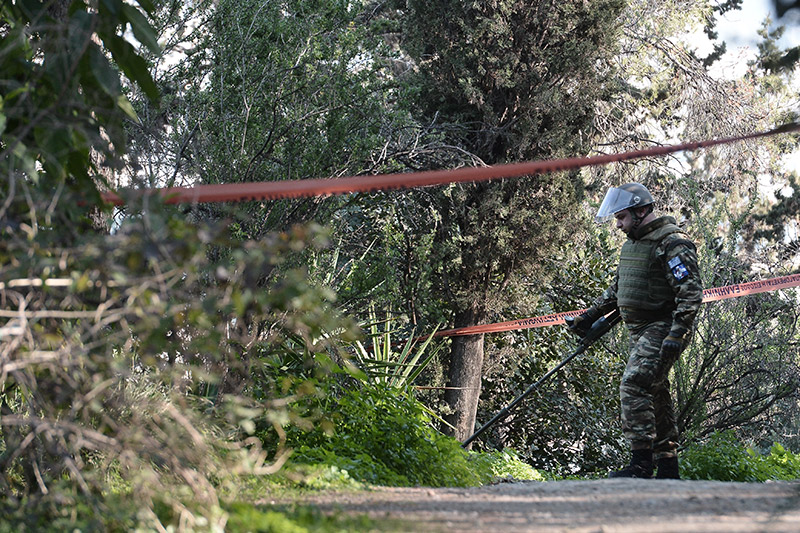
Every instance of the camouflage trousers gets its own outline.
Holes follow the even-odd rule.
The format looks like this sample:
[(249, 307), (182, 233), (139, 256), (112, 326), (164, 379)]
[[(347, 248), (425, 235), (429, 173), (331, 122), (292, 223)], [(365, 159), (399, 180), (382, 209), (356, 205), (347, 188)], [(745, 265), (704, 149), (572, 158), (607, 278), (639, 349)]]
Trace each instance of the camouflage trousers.
[(630, 441), (632, 450), (652, 447), (655, 459), (676, 457), (678, 435), (668, 375), (677, 358), (661, 356), (661, 343), (670, 331), (671, 323), (659, 321), (637, 326), (628, 324), (631, 340), (630, 355), (620, 384), (621, 416), (623, 432), (626, 438)]

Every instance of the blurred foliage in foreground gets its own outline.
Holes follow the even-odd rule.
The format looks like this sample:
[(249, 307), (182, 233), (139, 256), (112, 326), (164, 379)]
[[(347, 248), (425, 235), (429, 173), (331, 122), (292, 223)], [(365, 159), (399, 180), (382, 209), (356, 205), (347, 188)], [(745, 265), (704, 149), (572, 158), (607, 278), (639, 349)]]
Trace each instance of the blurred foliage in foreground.
[[(300, 228), (255, 241), (231, 243), (225, 227), (195, 226), (159, 208), (125, 222), (112, 236), (90, 232), (71, 245), (31, 243), (22, 232), (6, 227), (0, 247), (3, 311), (10, 320), (0, 344), (3, 364), (0, 475), (4, 506), (28, 506), (57, 509), (80, 498), (103, 517), (107, 492), (127, 493), (145, 509), (152, 509), (159, 500), (184, 517), (218, 508), (217, 489), (242, 474), (267, 474), (277, 471), (288, 456), (279, 431), (268, 458), (252, 434), (257, 425), (312, 424), (310, 416), (302, 416), (291, 406), (304, 395), (324, 395), (319, 384), (331, 372), (339, 370), (337, 345), (356, 337), (355, 324), (337, 314), (330, 304), (332, 293), (308, 285), (302, 270), (284, 264), (293, 251), (324, 239), (318, 230)], [(290, 393), (277, 387), (276, 377), (285, 363), (303, 369)], [(42, 224), (41, 234), (54, 231)]]
[(9, 526), (33, 530), (73, 527), (118, 530), (179, 524), (182, 529), (218, 529), (243, 508), (232, 504), (242, 494), (248, 478), (276, 474), (296, 447), (292, 473), (305, 473), (303, 486), (320, 488), (363, 482), (394, 485), (475, 485), (511, 475), (522, 480), (542, 477), (508, 453), (473, 455), (432, 427), (429, 413), (405, 388), (366, 384), (364, 373), (353, 366), (346, 350), (360, 334), (353, 321), (335, 312), (333, 292), (310, 284), (304, 269), (293, 260), (299, 253), (327, 245), (324, 230), (313, 225), (272, 234), (258, 241), (234, 240), (225, 225), (195, 225), (165, 206), (149, 205), (109, 234), (89, 231), (64, 244), (47, 239), (56, 231), (41, 220), (33, 241), (21, 226), (6, 225), (0, 245), (0, 270), (6, 333), (0, 341), (3, 364), (0, 475), (4, 495), (0, 504)]

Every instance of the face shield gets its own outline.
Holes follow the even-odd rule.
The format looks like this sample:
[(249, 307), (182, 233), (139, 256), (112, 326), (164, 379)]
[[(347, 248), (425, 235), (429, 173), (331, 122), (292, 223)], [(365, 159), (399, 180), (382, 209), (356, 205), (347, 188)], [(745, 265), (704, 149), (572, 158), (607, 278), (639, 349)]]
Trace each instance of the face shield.
[(619, 188), (610, 188), (607, 193), (599, 209), (595, 218), (596, 222), (601, 223), (610, 220), (618, 212), (638, 205), (642, 199), (640, 196)]

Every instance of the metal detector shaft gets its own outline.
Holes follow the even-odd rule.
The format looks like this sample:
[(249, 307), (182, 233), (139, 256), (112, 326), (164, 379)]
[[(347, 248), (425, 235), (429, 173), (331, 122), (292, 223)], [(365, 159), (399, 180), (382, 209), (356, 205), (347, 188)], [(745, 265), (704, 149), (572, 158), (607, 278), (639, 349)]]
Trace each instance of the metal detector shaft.
[(594, 323), (589, 331), (580, 341), (577, 349), (564, 359), (556, 366), (550, 370), (534, 383), (527, 387), (525, 391), (508, 405), (500, 411), (490, 420), (482, 426), (472, 435), (463, 442), (461, 446), (465, 448), (480, 435), (491, 426), (507, 417), (510, 412), (524, 399), (544, 382), (566, 365), (573, 359), (584, 352), (595, 342), (612, 328), (621, 318), (619, 311), (616, 308), (612, 313), (599, 319)]

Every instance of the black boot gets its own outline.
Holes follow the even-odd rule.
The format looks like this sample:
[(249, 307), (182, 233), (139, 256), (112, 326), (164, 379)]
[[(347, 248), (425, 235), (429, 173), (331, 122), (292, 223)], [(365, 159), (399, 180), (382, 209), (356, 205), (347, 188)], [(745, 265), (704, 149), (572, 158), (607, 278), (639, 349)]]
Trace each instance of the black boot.
[(651, 449), (640, 449), (638, 450), (633, 450), (632, 455), (631, 463), (621, 470), (609, 472), (609, 478), (651, 478), (653, 473), (653, 453)]
[(679, 471), (678, 458), (676, 457), (658, 458), (657, 465), (657, 470), (656, 479), (680, 479)]

